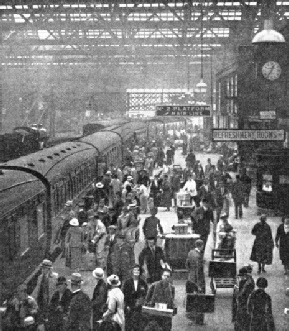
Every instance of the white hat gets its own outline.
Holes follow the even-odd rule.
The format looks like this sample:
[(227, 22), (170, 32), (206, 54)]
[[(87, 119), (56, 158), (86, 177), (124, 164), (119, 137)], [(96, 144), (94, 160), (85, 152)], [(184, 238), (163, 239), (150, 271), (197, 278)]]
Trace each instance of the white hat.
[(83, 283), (83, 279), (81, 275), (82, 274), (77, 273), (73, 273), (71, 276), (71, 279), (69, 281), (72, 283), (77, 284), (81, 284)]
[(72, 200), (68, 200), (65, 204), (65, 206), (70, 207), (73, 205), (73, 201)]
[(111, 173), (112, 175), (111, 171), (107, 171), (106, 174), (110, 175)]
[(94, 186), (97, 188), (103, 188), (104, 187), (103, 183), (99, 182)]
[(34, 317), (33, 316), (29, 316), (25, 318), (24, 321), (24, 326), (27, 326), (34, 325), (35, 321)]
[(130, 178), (132, 181), (133, 177), (131, 176), (127, 176), (128, 181)]
[(78, 219), (74, 218), (72, 218), (69, 223), (71, 226), (79, 226), (79, 224)]
[(103, 279), (104, 277), (104, 272), (102, 268), (97, 268), (93, 270), (92, 274), (94, 278), (99, 279)]
[(116, 286), (120, 286), (121, 284), (121, 283), (118, 276), (116, 275), (112, 275), (107, 278), (107, 282), (109, 285)]

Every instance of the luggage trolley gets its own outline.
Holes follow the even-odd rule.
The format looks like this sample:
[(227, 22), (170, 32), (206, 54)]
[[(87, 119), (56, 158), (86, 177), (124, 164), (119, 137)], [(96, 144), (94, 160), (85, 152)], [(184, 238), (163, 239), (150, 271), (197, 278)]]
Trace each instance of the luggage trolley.
[(190, 203), (190, 195), (188, 192), (181, 190), (177, 193), (176, 198), (177, 196), (177, 215), (179, 216), (180, 213), (182, 213), (185, 220), (190, 220), (190, 217), (192, 212), (195, 208), (195, 206)]
[(209, 276), (211, 279), (210, 286), (213, 294), (215, 294), (217, 288), (234, 288), (236, 281), (236, 277), (237, 273), (236, 268), (236, 249), (212, 249), (211, 260), (209, 264)]

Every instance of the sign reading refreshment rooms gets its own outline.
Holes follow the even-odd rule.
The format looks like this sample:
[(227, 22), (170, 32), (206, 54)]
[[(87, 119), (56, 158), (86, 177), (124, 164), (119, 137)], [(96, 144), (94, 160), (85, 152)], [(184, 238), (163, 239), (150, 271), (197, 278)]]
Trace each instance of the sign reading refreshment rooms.
[(156, 106), (156, 115), (159, 116), (211, 116), (210, 105), (179, 105), (175, 106), (173, 105), (162, 105), (160, 106)]
[(213, 130), (212, 131), (212, 140), (215, 141), (282, 141), (285, 139), (285, 135), (284, 130), (229, 130), (215, 129)]

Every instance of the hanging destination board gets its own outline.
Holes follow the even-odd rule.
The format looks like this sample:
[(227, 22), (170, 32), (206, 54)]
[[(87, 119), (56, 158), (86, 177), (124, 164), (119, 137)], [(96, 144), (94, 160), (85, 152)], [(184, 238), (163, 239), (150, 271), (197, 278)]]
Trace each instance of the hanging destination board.
[(282, 141), (285, 139), (285, 135), (284, 130), (229, 130), (215, 129), (213, 130), (212, 131), (212, 140), (215, 141)]
[(159, 116), (207, 116), (207, 117), (211, 116), (211, 107), (208, 105), (162, 105), (160, 106), (156, 106), (156, 115)]

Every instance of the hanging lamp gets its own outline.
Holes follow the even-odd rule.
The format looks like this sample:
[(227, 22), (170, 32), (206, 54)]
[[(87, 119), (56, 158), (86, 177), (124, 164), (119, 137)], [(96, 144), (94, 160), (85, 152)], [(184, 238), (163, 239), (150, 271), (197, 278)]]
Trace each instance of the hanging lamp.
[(274, 29), (273, 18), (268, 18), (270, 19), (265, 19), (264, 24), (264, 30), (261, 31), (255, 35), (252, 41), (253, 44), (268, 43), (285, 43), (285, 39), (283, 35)]
[(201, 6), (201, 36), (200, 34), (201, 40), (201, 74), (200, 81), (196, 86), (197, 93), (198, 92), (202, 93), (206, 93), (207, 89), (207, 84), (204, 82), (203, 77), (203, 11)]

